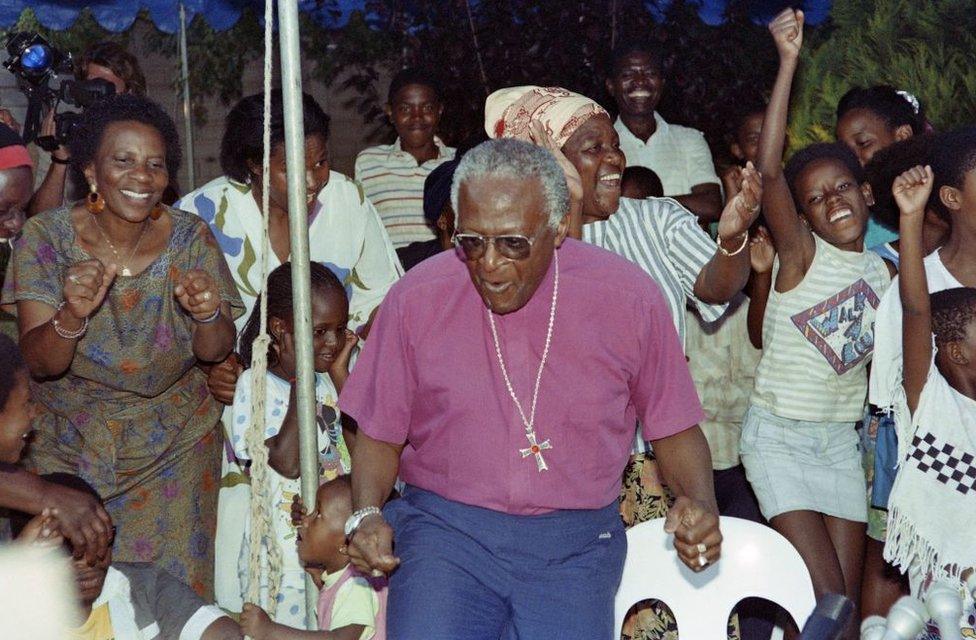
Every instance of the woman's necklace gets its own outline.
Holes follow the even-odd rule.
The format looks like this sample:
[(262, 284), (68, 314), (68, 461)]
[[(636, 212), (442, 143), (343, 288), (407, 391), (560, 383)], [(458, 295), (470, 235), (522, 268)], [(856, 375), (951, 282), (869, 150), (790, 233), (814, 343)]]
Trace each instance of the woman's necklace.
[(133, 258), (141, 243), (151, 222), (148, 218), (144, 221), (142, 230), (127, 259), (123, 262), (120, 256), (114, 245), (102, 228), (97, 219), (91, 212), (90, 216), (94, 225), (98, 230), (105, 241), (115, 256), (117, 262), (120, 269), (119, 274), (126, 277), (132, 276), (132, 272), (127, 265)]
[(534, 454), (539, 472), (548, 470), (542, 451), (553, 448), (548, 438), (539, 444), (534, 427), (534, 422), (541, 377), (548, 357), (554, 325), (558, 294), (559, 274), (558, 250), (554, 255), (555, 264), (554, 287), (546, 339), (534, 387), (530, 416), (527, 418), (512, 386), (502, 354), (493, 317), (492, 310), (488, 309), (488, 317), (497, 357), (507, 389), (516, 406), (522, 420), (526, 437), (530, 446), (524, 449), (518, 449), (523, 459)]

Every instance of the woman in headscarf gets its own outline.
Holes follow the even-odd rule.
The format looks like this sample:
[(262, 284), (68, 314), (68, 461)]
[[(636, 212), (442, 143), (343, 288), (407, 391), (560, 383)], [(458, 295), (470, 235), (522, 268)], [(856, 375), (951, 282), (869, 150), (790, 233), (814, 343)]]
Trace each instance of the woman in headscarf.
[[(748, 230), (760, 211), (761, 178), (751, 166), (745, 169), (741, 193), (727, 203), (719, 222), (717, 244), (699, 227), (696, 217), (671, 198), (621, 199), (621, 176), (626, 164), (617, 134), (606, 111), (593, 100), (561, 88), (526, 86), (498, 90), (487, 98), (485, 130), (492, 137), (511, 137), (529, 140), (550, 149), (562, 165), (576, 202), (571, 213), (580, 223), (574, 226), (583, 240), (619, 254), (643, 268), (659, 285), (670, 308), (679, 337), (684, 345), (686, 321), (685, 307), (690, 305), (706, 321), (715, 321), (726, 311), (728, 301), (744, 287), (749, 274)], [(638, 440), (632, 461), (626, 469), (621, 499), (621, 515), (628, 526), (666, 515), (672, 497), (661, 481), (656, 462), (647, 444)], [(659, 638), (675, 628), (673, 618), (662, 609), (645, 609), (640, 616), (641, 637)]]

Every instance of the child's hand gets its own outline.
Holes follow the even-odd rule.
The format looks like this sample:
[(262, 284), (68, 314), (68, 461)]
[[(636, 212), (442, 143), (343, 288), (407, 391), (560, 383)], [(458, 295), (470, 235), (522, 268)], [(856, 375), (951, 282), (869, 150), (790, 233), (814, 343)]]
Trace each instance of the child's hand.
[(750, 261), (752, 270), (758, 273), (766, 273), (772, 270), (776, 252), (769, 233), (766, 227), (760, 225), (750, 241)]
[(352, 352), (359, 341), (359, 338), (352, 330), (346, 329), (344, 333), (344, 343), (337, 354), (335, 359), (329, 370), (329, 374), (337, 386), (341, 386), (349, 374), (349, 365)]
[(798, 57), (802, 45), (804, 16), (803, 11), (786, 8), (775, 17), (768, 26), (774, 40), (780, 58), (794, 59)]
[(36, 516), (29, 521), (17, 538), (17, 542), (26, 545), (43, 548), (59, 548), (62, 544), (63, 540), (56, 517), (56, 511), (46, 507), (40, 515)]
[(296, 356), (294, 340), (294, 336), (290, 331), (286, 330), (282, 332), (277, 344), (278, 363), (283, 374), (290, 380), (296, 378)]
[(901, 174), (893, 182), (892, 191), (902, 217), (920, 217), (924, 215), (926, 206), (932, 191), (934, 178), (931, 166), (916, 166)]
[(266, 612), (259, 606), (249, 603), (245, 603), (240, 618), (240, 625), (241, 629), (246, 635), (254, 640), (265, 640), (269, 637), (275, 626)]
[(727, 202), (719, 220), (718, 231), (718, 236), (720, 240), (730, 241), (746, 232), (758, 216), (762, 199), (762, 176), (750, 161), (742, 171), (742, 178), (739, 191), (736, 196)]
[(736, 165), (732, 165), (723, 170), (721, 178), (723, 187), (726, 197), (726, 202), (730, 201), (739, 193), (742, 180), (742, 167)]
[(291, 509), (291, 521), (293, 526), (297, 527), (301, 525), (302, 520), (307, 513), (300, 494), (296, 494), (293, 498)]

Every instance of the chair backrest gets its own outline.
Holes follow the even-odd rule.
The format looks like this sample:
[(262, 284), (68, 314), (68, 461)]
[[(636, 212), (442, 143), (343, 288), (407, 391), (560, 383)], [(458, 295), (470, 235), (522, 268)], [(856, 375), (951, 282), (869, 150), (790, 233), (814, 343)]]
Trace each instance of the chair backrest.
[(628, 551), (621, 581), (615, 600), (615, 623), (613, 640), (618, 640), (626, 614), (635, 603), (648, 599), (657, 599), (668, 605), (677, 621), (679, 636), (684, 640), (725, 640), (729, 614), (742, 598), (755, 597), (763, 598), (784, 607), (801, 629), (816, 605), (811, 579), (803, 560), (790, 542), (771, 528), (746, 520), (722, 516), (720, 525), (723, 537), (721, 560), (699, 573), (692, 572), (679, 559), (673, 545), (673, 536), (665, 533), (663, 517), (637, 525), (627, 531)]

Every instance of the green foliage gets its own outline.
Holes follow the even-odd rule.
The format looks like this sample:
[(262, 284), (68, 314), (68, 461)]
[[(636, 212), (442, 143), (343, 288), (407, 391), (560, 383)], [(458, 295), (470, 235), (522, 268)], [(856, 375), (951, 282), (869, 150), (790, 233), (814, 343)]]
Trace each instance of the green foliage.
[[(235, 25), (226, 31), (214, 31), (199, 14), (187, 26), (187, 41), (190, 93), (194, 109), (194, 116), (202, 125), (206, 120), (206, 112), (201, 105), (207, 97), (218, 97), (225, 105), (240, 97), (243, 89), (242, 80), (243, 70), (250, 62), (263, 57), (263, 45), (264, 31), (257, 19), (250, 11), (245, 11)], [(153, 24), (143, 45), (143, 51), (161, 54), (171, 60), (173, 65), (172, 90), (182, 96), (182, 79), (180, 74), (179, 35), (160, 32)]]
[(847, 0), (834, 3), (831, 28), (820, 41), (805, 47), (791, 107), (789, 131), (791, 148), (795, 150), (811, 143), (833, 140), (836, 106), (841, 96), (852, 87), (888, 84), (915, 94), (922, 103), (926, 116), (937, 129), (946, 129), (972, 122), (976, 116), (976, 72), (971, 64), (976, 51), (976, 13), (971, 0)]
[(560, 85), (592, 97), (610, 108), (614, 105), (604, 87), (608, 59), (614, 42), (641, 37), (665, 49), (672, 63), (671, 80), (660, 109), (669, 120), (702, 129), (716, 148), (722, 148), (730, 116), (745, 94), (764, 92), (775, 71), (775, 52), (762, 27), (752, 23), (746, 15), (747, 0), (731, 0), (728, 23), (712, 28), (702, 23), (693, 2), (682, 0), (671, 2), (662, 25), (655, 22), (647, 2), (640, 0), (610, 0), (603, 2), (556, 0), (371, 0), (365, 5), (372, 22), (357, 13), (347, 27), (308, 49), (308, 57), (318, 61), (312, 75), (329, 83), (342, 76), (342, 87), (356, 89), (355, 106), (379, 136), (393, 137), (382, 111), (387, 87), (377, 85), (384, 72), (410, 65), (426, 66), (439, 74), (446, 108), (441, 128), (447, 141), (459, 142), (483, 132), (483, 99), (494, 89), (523, 84)]

